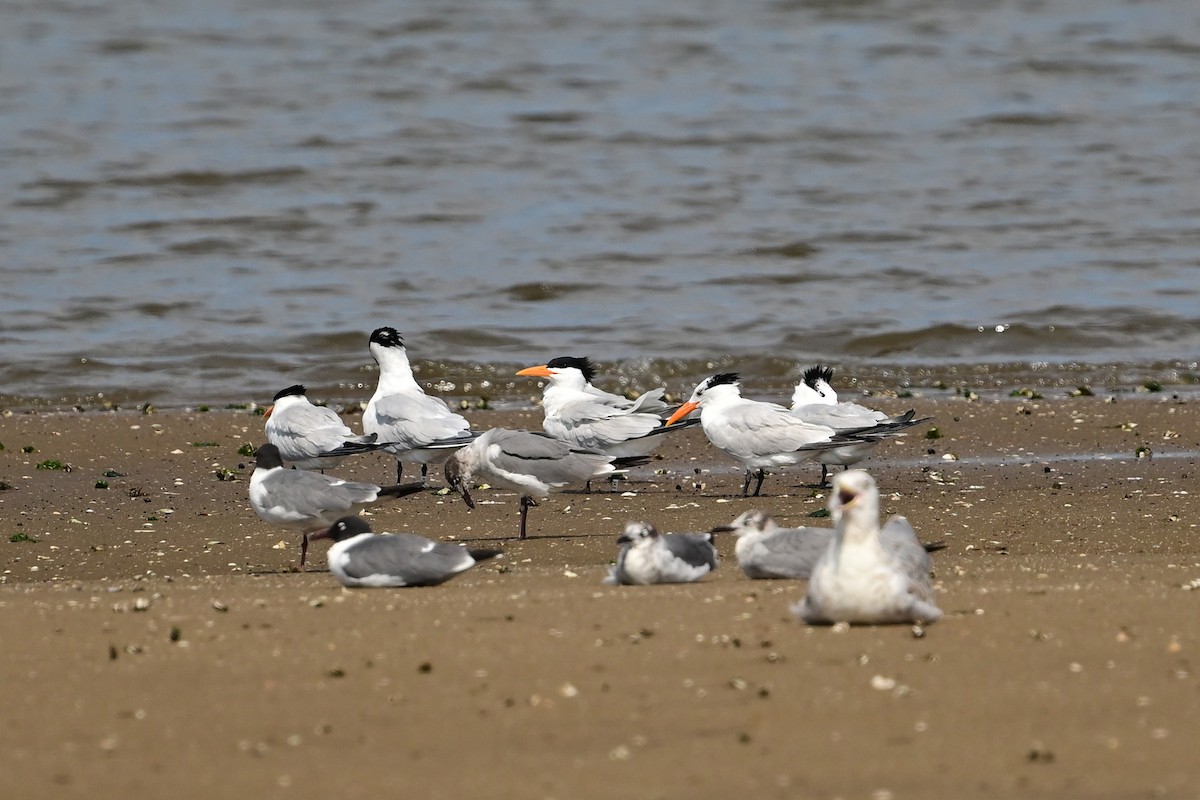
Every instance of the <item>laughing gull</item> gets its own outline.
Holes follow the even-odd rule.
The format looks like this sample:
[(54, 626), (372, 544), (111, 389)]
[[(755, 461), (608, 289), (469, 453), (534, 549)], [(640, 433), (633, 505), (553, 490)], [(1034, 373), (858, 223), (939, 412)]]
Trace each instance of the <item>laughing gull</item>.
[(420, 462), (422, 479), (427, 478), (428, 464), (440, 462), (455, 450), (470, 443), (475, 436), (465, 418), (451, 410), (444, 400), (426, 394), (415, 379), (404, 344), (398, 331), (390, 327), (382, 327), (373, 331), (369, 338), (369, 350), (379, 366), (379, 378), (376, 390), (364, 410), (363, 427), (366, 434), (375, 434), (382, 449), (392, 454), (397, 460), (397, 483), (403, 478), (403, 461)]
[(905, 519), (895, 518), (888, 524), (897, 526), (895, 547), (885, 543), (879, 527), (879, 498), (875, 481), (863, 470), (847, 470), (835, 477), (829, 507), (836, 522), (835, 533), (828, 547), (814, 567), (805, 598), (791, 607), (793, 612), (808, 624), (830, 624), (844, 622), (853, 624), (932, 623), (943, 615), (936, 603), (930, 575), (931, 560)]
[(699, 408), (701, 428), (712, 444), (740, 461), (746, 471), (741, 495), (746, 496), (752, 477), (758, 478), (753, 496), (758, 496), (768, 470), (795, 465), (810, 460), (822, 450), (862, 441), (859, 436), (842, 435), (827, 426), (805, 422), (780, 405), (743, 398), (740, 393), (738, 373), (721, 373), (705, 379), (696, 387), (691, 397), (667, 420), (668, 426)]
[(616, 563), (602, 583), (613, 585), (643, 585), (663, 583), (682, 583), (696, 581), (717, 567), (718, 558), (711, 534), (689, 533), (676, 533), (660, 534), (652, 524), (644, 522), (628, 522), (617, 541), (620, 546)]
[(856, 444), (821, 452), (814, 459), (822, 466), (820, 485), (824, 486), (828, 480), (829, 466), (838, 465), (847, 468), (863, 460), (871, 454), (880, 441), (897, 435), (904, 429), (929, 421), (933, 417), (915, 418), (915, 409), (890, 417), (882, 412), (852, 402), (839, 402), (837, 393), (831, 386), (832, 368), (818, 365), (806, 370), (792, 393), (791, 412), (806, 422), (828, 426), (842, 433), (850, 433), (875, 430), (878, 435)]
[(249, 483), (249, 498), (252, 508), (259, 517), (271, 525), (303, 532), (300, 566), (305, 564), (309, 534), (329, 528), (337, 519), (386, 497), (400, 497), (422, 491), (425, 484), (414, 483), (384, 487), (371, 484), (348, 481), (314, 472), (285, 469), (278, 447), (268, 443), (260, 446), (255, 454), (256, 464)]
[(292, 385), (278, 392), (264, 415), (266, 439), (276, 446), (285, 462), (301, 469), (316, 469), (322, 471), (335, 466), (346, 456), (371, 451), (378, 448), (375, 434), (356, 436), (333, 409), (312, 404), (308, 399), (304, 385)]
[(501, 555), (503, 551), (496, 549), (467, 549), (465, 545), (439, 542), (411, 533), (373, 533), (365, 518), (346, 516), (338, 520), (326, 530), (309, 536), (311, 540), (330, 538), (334, 543), (327, 552), (329, 571), (346, 587), (405, 587), (438, 585), (483, 561)]
[(525, 539), (528, 508), (537, 505), (533, 498), (546, 498), (551, 489), (611, 474), (614, 470), (612, 455), (574, 448), (544, 433), (500, 428), (493, 428), (478, 436), (471, 444), (456, 451), (446, 462), (444, 469), (446, 481), (451, 490), (459, 492), (470, 509), (475, 507), (469, 491), (470, 484), (476, 479), (513, 489), (520, 494), (519, 539)]
[[(789, 578), (808, 580), (816, 563), (828, 547), (834, 535), (834, 529), (818, 527), (780, 528), (770, 514), (759, 510), (748, 510), (740, 515), (731, 523), (713, 528), (713, 533), (732, 532), (737, 536), (735, 551), (740, 567), (747, 576), (753, 579)], [(885, 547), (901, 555), (907, 551), (908, 546), (915, 534), (903, 517), (892, 517), (881, 530), (880, 537)], [(921, 545), (927, 553), (946, 547), (944, 541)]]

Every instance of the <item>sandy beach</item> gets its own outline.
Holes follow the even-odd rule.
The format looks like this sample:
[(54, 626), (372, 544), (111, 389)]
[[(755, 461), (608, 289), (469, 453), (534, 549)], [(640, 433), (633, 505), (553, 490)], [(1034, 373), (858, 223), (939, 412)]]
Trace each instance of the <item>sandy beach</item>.
[[(530, 512), (530, 539), (517, 542), (517, 500), (511, 492), (480, 490), (474, 512), (437, 489), (376, 508), (373, 527), (503, 547), (506, 556), (429, 590), (342, 590), (325, 569), (324, 544), (314, 544), (306, 571), (297, 572), (298, 536), (267, 527), (248, 508), (249, 447), (263, 442), (261, 418), (247, 411), (10, 413), (1, 420), (0, 679), (5, 687), (5, 724), (0, 727), (0, 797), (227, 797), (796, 798), (1196, 798), (1200, 793), (1196, 722), (1200, 717), (1200, 504), (1195, 491), (1200, 438), (1197, 404), (1162, 393), (1109, 397), (872, 399), (884, 411), (932, 414), (940, 439), (918, 428), (862, 463), (881, 484), (883, 513), (908, 515), (921, 537), (949, 543), (934, 558), (942, 620), (916, 637), (910, 627), (807, 628), (788, 614), (804, 583), (748, 580), (737, 568), (731, 538), (720, 539), (721, 567), (698, 584), (648, 587), (601, 586), (625, 520), (648, 519), (665, 531), (707, 530), (750, 508), (765, 508), (786, 524), (828, 524), (816, 466), (769, 477), (762, 498), (740, 498), (741, 470), (694, 429), (675, 435), (617, 491), (559, 493)], [(346, 462), (337, 474), (384, 484), (395, 477), (392, 458), (374, 454)], [(467, 411), (474, 427), (540, 427), (540, 411)]]

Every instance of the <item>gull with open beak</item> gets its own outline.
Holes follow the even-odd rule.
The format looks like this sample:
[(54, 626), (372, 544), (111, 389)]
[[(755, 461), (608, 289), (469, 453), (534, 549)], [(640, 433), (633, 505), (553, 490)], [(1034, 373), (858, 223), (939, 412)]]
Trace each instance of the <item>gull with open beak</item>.
[(249, 483), (249, 501), (255, 513), (266, 522), (277, 527), (299, 531), (303, 534), (300, 564), (305, 565), (309, 534), (326, 529), (341, 517), (350, 514), (387, 497), (397, 498), (418, 492), (425, 488), (421, 482), (383, 487), (371, 484), (348, 481), (314, 472), (285, 469), (278, 447), (268, 443), (260, 446), (255, 454), (256, 464)]
[(438, 585), (483, 561), (503, 554), (499, 549), (467, 549), (464, 545), (439, 542), (411, 533), (373, 533), (366, 519), (356, 516), (347, 516), (338, 520), (326, 530), (312, 535), (310, 540), (329, 539), (335, 542), (326, 553), (330, 571), (339, 582), (348, 587), (417, 587)]
[(264, 428), (267, 441), (276, 446), (285, 462), (301, 469), (314, 469), (322, 471), (335, 466), (347, 456), (377, 450), (376, 435), (356, 435), (333, 409), (310, 403), (304, 385), (292, 385), (278, 392), (264, 415)]
[(830, 510), (836, 522), (834, 536), (813, 569), (805, 598), (791, 608), (794, 613), (809, 624), (832, 624), (842, 622), (853, 624), (931, 623), (941, 618), (942, 612), (936, 605), (930, 573), (932, 565), (928, 554), (904, 517), (893, 517), (885, 528), (896, 527), (890, 535), (882, 534), (879, 524), (879, 495), (874, 479), (863, 470), (846, 470), (835, 477), (830, 498)]
[(664, 583), (682, 583), (696, 581), (717, 567), (718, 558), (711, 533), (676, 533), (660, 534), (653, 524), (642, 522), (628, 522), (617, 541), (620, 547), (616, 563), (602, 583), (612, 585), (644, 585)]
[(818, 365), (806, 370), (792, 393), (791, 412), (806, 422), (825, 425), (840, 432), (876, 430), (877, 434), (858, 443), (821, 452), (814, 459), (822, 466), (820, 485), (824, 486), (828, 480), (829, 466), (836, 465), (848, 468), (868, 457), (881, 440), (897, 435), (904, 429), (929, 421), (931, 417), (915, 418), (915, 408), (891, 418), (884, 413), (852, 402), (839, 402), (837, 393), (830, 384), (833, 372), (831, 368)]
[(822, 450), (854, 443), (860, 440), (858, 435), (842, 435), (827, 426), (808, 423), (795, 416), (787, 409), (775, 404), (747, 399), (740, 395), (738, 373), (721, 373), (702, 380), (689, 399), (666, 421), (669, 426), (699, 407), (701, 428), (712, 444), (740, 461), (746, 471), (741, 495), (746, 496), (752, 478), (758, 478), (753, 496), (759, 496), (762, 484), (768, 471), (809, 461)]
[(660, 413), (645, 410), (643, 401), (649, 399), (651, 408), (666, 407), (654, 398), (661, 398), (661, 389), (657, 395), (645, 394), (633, 401), (595, 389), (590, 382), (596, 373), (587, 358), (558, 357), (542, 365), (525, 368), (517, 372), (518, 376), (547, 378), (543, 393), (544, 429), (547, 434), (577, 448), (600, 451), (621, 459), (637, 459), (647, 457), (663, 440), (663, 434), (687, 427), (686, 423), (667, 428)]
[(392, 327), (382, 327), (373, 331), (369, 339), (369, 350), (379, 366), (379, 378), (377, 388), (364, 410), (363, 425), (365, 433), (376, 435), (380, 447), (397, 458), (397, 483), (402, 479), (404, 460), (421, 464), (422, 479), (427, 478), (428, 464), (441, 462), (456, 450), (470, 443), (476, 436), (463, 416), (453, 412), (443, 399), (427, 395), (416, 381), (400, 334)]
[(444, 471), (449, 488), (459, 493), (470, 509), (475, 505), (469, 490), (471, 483), (476, 479), (515, 490), (520, 494), (519, 539), (525, 539), (528, 509), (537, 504), (533, 498), (546, 498), (552, 489), (611, 474), (614, 470), (612, 455), (572, 447), (544, 433), (500, 428), (493, 428), (480, 435), (471, 443), (453, 453), (446, 461)]

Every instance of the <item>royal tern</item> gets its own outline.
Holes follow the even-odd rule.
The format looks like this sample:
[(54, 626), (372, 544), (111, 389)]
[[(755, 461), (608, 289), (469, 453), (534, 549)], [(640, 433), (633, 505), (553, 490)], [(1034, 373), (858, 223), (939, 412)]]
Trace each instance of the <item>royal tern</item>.
[(312, 404), (308, 399), (304, 385), (292, 385), (278, 392), (264, 415), (266, 440), (278, 448), (284, 461), (298, 468), (324, 470), (335, 466), (346, 456), (371, 451), (379, 447), (375, 444), (376, 434), (356, 436), (333, 409)]
[(835, 477), (830, 498), (830, 510), (836, 522), (835, 533), (828, 547), (814, 566), (805, 598), (791, 608), (794, 613), (809, 624), (829, 624), (843, 622), (854, 624), (932, 623), (943, 615), (936, 605), (930, 574), (931, 560), (905, 518), (893, 516), (887, 527), (896, 527), (890, 534), (882, 533), (879, 526), (879, 497), (875, 481), (863, 470), (846, 470)]
[(369, 339), (369, 350), (380, 367), (377, 389), (364, 410), (363, 427), (366, 434), (375, 434), (380, 447), (397, 458), (397, 483), (402, 479), (404, 461), (420, 462), (422, 478), (427, 477), (428, 465), (442, 461), (453, 451), (470, 443), (476, 435), (464, 417), (451, 411), (443, 399), (427, 395), (415, 380), (404, 345), (398, 332), (392, 327), (381, 327), (372, 332)]
[(525, 368), (517, 372), (518, 376), (547, 378), (543, 393), (544, 429), (551, 436), (575, 447), (608, 453), (617, 458), (645, 458), (662, 440), (662, 434), (685, 426), (664, 427), (664, 418), (658, 414), (645, 411), (639, 403), (646, 395), (634, 402), (596, 389), (589, 383), (595, 372), (587, 358), (558, 357), (542, 365)]
[(502, 550), (492, 549), (468, 550), (464, 545), (436, 542), (423, 536), (407, 533), (374, 533), (365, 519), (355, 516), (346, 516), (336, 521), (325, 530), (309, 536), (311, 540), (328, 538), (334, 541), (327, 554), (330, 571), (345, 587), (406, 587), (438, 585), (483, 561), (501, 554)]
[(830, 427), (841, 432), (861, 431), (875, 426), (880, 435), (855, 444), (822, 452), (813, 459), (821, 465), (820, 485), (825, 485), (831, 464), (848, 468), (868, 457), (880, 442), (906, 428), (929, 421), (931, 417), (915, 419), (915, 410), (891, 417), (882, 412), (852, 402), (839, 402), (837, 392), (831, 387), (832, 369), (818, 365), (805, 371), (802, 379), (793, 390), (791, 412), (805, 421)]
[(543, 365), (522, 370), (518, 375), (553, 378), (550, 389), (567, 389), (585, 394), (590, 398), (607, 406), (629, 411), (659, 413), (673, 411), (664, 400), (665, 388), (661, 387), (646, 391), (634, 399), (605, 391), (591, 383), (597, 374), (588, 357), (556, 357)]
[[(748, 577), (756, 579), (788, 578), (808, 580), (814, 567), (834, 536), (834, 528), (817, 527), (780, 528), (771, 515), (760, 510), (748, 510), (740, 515), (731, 523), (713, 528), (713, 533), (732, 532), (737, 537), (735, 551), (739, 566)], [(882, 529), (880, 535), (884, 546), (901, 555), (906, 552), (915, 533), (902, 517), (893, 517)], [(944, 541), (921, 545), (927, 553), (946, 547)]]
[(668, 426), (699, 407), (701, 426), (710, 443), (741, 461), (746, 472), (742, 495), (747, 494), (751, 478), (757, 477), (754, 496), (758, 496), (768, 470), (791, 466), (810, 460), (821, 450), (858, 442), (858, 436), (840, 435), (829, 427), (805, 422), (780, 405), (741, 398), (738, 373), (721, 373), (705, 379), (695, 389), (690, 398), (667, 421)]
[(303, 535), (300, 565), (305, 563), (310, 533), (326, 529), (342, 516), (352, 513), (385, 497), (400, 497), (421, 491), (425, 485), (416, 483), (383, 487), (371, 484), (348, 481), (314, 472), (285, 469), (277, 446), (268, 443), (260, 446), (255, 454), (256, 464), (249, 483), (249, 501), (255, 513), (266, 522), (277, 527), (301, 531)]
[(717, 567), (718, 559), (711, 534), (690, 533), (660, 534), (653, 525), (645, 522), (628, 522), (617, 541), (620, 547), (616, 563), (603, 582), (607, 584), (643, 585), (663, 583), (680, 583), (696, 581)]
[(513, 489), (520, 494), (519, 539), (525, 539), (528, 508), (537, 504), (533, 498), (546, 498), (551, 489), (610, 474), (614, 471), (612, 455), (574, 448), (544, 433), (494, 428), (482, 433), (470, 444), (452, 454), (443, 468), (449, 489), (459, 492), (470, 509), (475, 507), (469, 491), (471, 482), (476, 479)]

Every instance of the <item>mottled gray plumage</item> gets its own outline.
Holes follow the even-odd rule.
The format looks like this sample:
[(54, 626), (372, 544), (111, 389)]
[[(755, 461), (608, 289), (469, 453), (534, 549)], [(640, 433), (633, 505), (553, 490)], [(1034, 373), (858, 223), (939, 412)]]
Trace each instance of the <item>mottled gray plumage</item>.
[(717, 567), (718, 558), (711, 534), (693, 533), (660, 534), (653, 525), (643, 522), (629, 522), (625, 527), (622, 535), (618, 539), (619, 549), (616, 562), (603, 582), (607, 584), (643, 585), (661, 583), (693, 582)]

